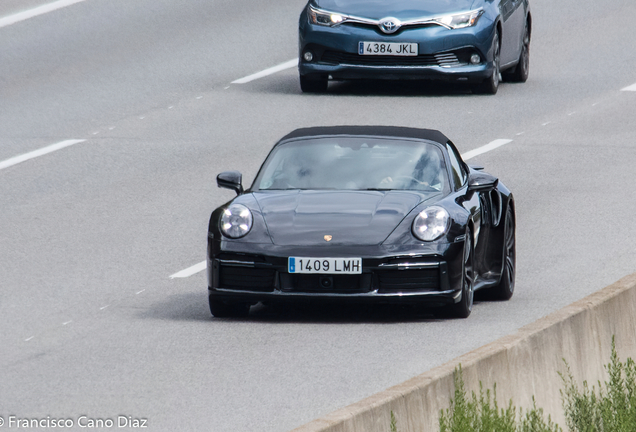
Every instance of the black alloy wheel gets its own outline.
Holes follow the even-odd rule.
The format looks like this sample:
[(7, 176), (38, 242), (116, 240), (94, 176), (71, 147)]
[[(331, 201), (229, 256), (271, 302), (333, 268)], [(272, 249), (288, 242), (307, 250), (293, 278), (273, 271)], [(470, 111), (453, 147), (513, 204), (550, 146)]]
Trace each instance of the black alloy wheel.
[(506, 81), (514, 82), (518, 82), (522, 83), (527, 81), (529, 74), (530, 33), (528, 24), (526, 24), (523, 37), (522, 44), (522, 48), (517, 66), (515, 67), (513, 71), (505, 74)]
[(500, 36), (497, 31), (493, 40), (493, 45), (492, 49), (493, 53), (493, 69), (490, 77), (486, 79), (481, 83), (476, 86), (473, 90), (474, 93), (483, 94), (488, 94), (493, 95), (497, 93), (500, 82)]
[(305, 93), (323, 93), (327, 91), (328, 87), (328, 78), (320, 77), (321, 76), (315, 77), (300, 75), (300, 84), (301, 90)]
[(474, 295), (474, 249), (472, 243), (472, 231), (468, 230), (466, 234), (466, 239), (464, 243), (462, 283), (462, 296), (460, 301), (452, 305), (452, 309), (453, 315), (459, 318), (467, 318), (471, 313), (473, 305)]
[(210, 311), (214, 317), (220, 318), (233, 317), (244, 317), (248, 316), (250, 308), (250, 304), (246, 303), (232, 302), (219, 300), (209, 295), (209, 303)]
[(498, 286), (492, 289), (492, 293), (496, 299), (504, 300), (508, 300), (514, 295), (516, 267), (516, 252), (515, 229), (515, 219), (512, 205), (509, 205), (506, 213), (506, 217), (504, 233), (503, 266), (501, 280)]

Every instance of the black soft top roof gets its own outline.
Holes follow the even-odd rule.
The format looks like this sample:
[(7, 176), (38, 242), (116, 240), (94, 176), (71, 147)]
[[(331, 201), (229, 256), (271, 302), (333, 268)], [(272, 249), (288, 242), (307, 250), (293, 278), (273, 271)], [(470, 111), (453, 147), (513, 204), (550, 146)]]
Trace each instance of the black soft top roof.
[(325, 127), (314, 127), (297, 129), (284, 136), (279, 142), (286, 141), (291, 139), (306, 138), (315, 136), (336, 135), (349, 135), (354, 136), (358, 135), (386, 137), (400, 137), (416, 139), (423, 139), (436, 142), (441, 144), (445, 144), (450, 141), (447, 137), (438, 130), (390, 126), (329, 126)]

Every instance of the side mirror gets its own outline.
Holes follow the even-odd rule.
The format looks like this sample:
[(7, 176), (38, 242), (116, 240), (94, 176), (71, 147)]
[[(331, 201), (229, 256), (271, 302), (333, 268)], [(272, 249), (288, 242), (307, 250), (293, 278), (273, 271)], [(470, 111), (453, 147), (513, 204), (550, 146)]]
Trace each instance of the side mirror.
[(218, 174), (217, 179), (217, 187), (224, 188), (234, 190), (238, 195), (242, 194), (244, 190), (242, 184), (242, 174), (237, 171), (226, 171)]
[(471, 174), (468, 183), (468, 191), (481, 192), (487, 192), (492, 190), (496, 188), (498, 184), (498, 178), (486, 173), (482, 172), (476, 172)]

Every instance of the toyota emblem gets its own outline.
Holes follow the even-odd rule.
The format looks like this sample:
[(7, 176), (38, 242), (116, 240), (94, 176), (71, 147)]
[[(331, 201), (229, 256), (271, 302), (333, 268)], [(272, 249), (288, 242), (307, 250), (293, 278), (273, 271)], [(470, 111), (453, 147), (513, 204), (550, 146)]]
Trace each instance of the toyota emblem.
[(382, 19), (379, 23), (379, 26), (382, 31), (387, 34), (395, 33), (401, 26), (401, 22), (397, 19), (395, 18), (390, 17)]

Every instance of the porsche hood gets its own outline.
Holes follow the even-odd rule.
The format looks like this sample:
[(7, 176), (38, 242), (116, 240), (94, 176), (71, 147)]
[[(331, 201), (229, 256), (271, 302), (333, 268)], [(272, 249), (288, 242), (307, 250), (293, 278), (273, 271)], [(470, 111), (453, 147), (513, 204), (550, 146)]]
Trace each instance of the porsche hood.
[(398, 3), (384, 0), (316, 0), (312, 3), (318, 8), (339, 13), (374, 19), (381, 19), (387, 17), (394, 17), (402, 20), (419, 18), (423, 17), (440, 15), (471, 10), (475, 2), (474, 0), (402, 0)]
[(412, 209), (424, 200), (425, 196), (415, 192), (403, 191), (296, 191), (289, 193), (253, 193), (260, 208), (273, 243), (280, 246), (306, 246), (334, 244), (345, 245), (374, 245), (382, 243)]

